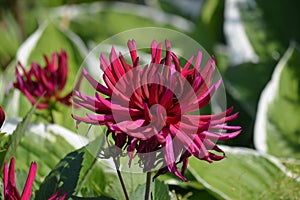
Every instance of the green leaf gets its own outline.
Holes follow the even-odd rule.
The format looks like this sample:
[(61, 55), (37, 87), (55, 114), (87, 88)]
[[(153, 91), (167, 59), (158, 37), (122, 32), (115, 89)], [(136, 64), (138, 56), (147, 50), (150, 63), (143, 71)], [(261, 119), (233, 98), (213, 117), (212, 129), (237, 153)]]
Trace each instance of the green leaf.
[[(112, 36), (119, 33), (130, 29), (148, 27), (162, 27), (169, 28), (183, 32), (189, 32), (193, 29), (194, 25), (192, 22), (180, 17), (176, 15), (167, 14), (161, 11), (148, 6), (139, 5), (130, 3), (114, 2), (97, 2), (97, 3), (81, 5), (75, 5), (71, 8), (78, 13), (77, 15), (67, 16), (67, 20), (71, 23), (66, 27), (68, 28), (76, 33), (87, 43), (91, 44), (92, 47)], [(55, 15), (61, 17), (60, 23), (66, 21), (66, 17), (65, 12), (61, 10), (54, 11)], [(90, 12), (92, 8), (93, 12)], [(96, 27), (102, 27), (100, 28), (94, 28)]]
[(32, 107), (20, 124), (19, 123), (15, 130), (10, 137), (10, 138), (7, 145), (8, 148), (3, 152), (1, 153), (4, 153), (3, 158), (0, 163), (1, 163), (1, 166), (3, 166), (3, 162), (7, 162), (9, 161), (11, 157), (13, 157), (22, 139), (29, 124), (31, 118), (33, 114), (36, 109), (37, 105), (39, 102), (38, 100), (37, 103), (33, 106)]
[(42, 185), (40, 187), (39, 191), (37, 192), (36, 199), (39, 200), (47, 199), (51, 197), (58, 189), (61, 189), (61, 194), (67, 193), (69, 197), (71, 195), (74, 193), (82, 166), (84, 151), (84, 149), (79, 149), (81, 150), (77, 150), (70, 153), (57, 164), (57, 165), (46, 178)]
[(261, 62), (270, 61), (277, 61), (284, 52), (285, 47), (275, 38), (272, 30), (266, 26), (266, 22), (264, 18), (264, 14), (262, 10), (257, 6), (255, 2), (248, 2), (239, 3), (238, 8), (245, 31), (248, 38), (250, 42), (252, 47), (257, 55), (258, 55)]
[(293, 43), (278, 64), (273, 74), (272, 79), (264, 90), (260, 99), (255, 127), (255, 146), (261, 151), (280, 157), (290, 157), (300, 159), (300, 151), (299, 147), (300, 143), (300, 123), (299, 125), (300, 117), (300, 80), (299, 76), (300, 72), (300, 49), (297, 45)]
[[(167, 185), (160, 181), (158, 181), (157, 179), (153, 182), (151, 182), (151, 190), (150, 188), (151, 195), (150, 193), (152, 199), (166, 200), (170, 200), (169, 192), (168, 187)], [(141, 199), (145, 196), (146, 183), (142, 185), (139, 185), (134, 192), (130, 195), (130, 200)]]
[[(223, 79), (225, 84), (226, 90), (236, 100), (237, 100), (252, 118), (255, 118), (257, 106), (259, 100), (260, 94), (270, 79), (274, 67), (269, 64), (271, 63), (256, 63), (258, 64), (250, 63), (244, 63), (233, 67), (228, 68), (223, 75)], [(255, 79), (255, 84), (252, 83)]]
[[(227, 153), (227, 158), (217, 162), (209, 163), (199, 160), (193, 157), (189, 161), (189, 169), (198, 181), (204, 185), (211, 194), (220, 199), (267, 199), (278, 199), (279, 195), (286, 194), (285, 189), (281, 184), (293, 183), (293, 186), (288, 187), (290, 192), (297, 192), (296, 181), (288, 177), (284, 171), (285, 169), (278, 160), (272, 157), (262, 154), (250, 149), (243, 148), (220, 146)], [(292, 199), (293, 194), (292, 193), (285, 198), (287, 199)]]
[(106, 182), (106, 177), (101, 165), (97, 162), (98, 158), (98, 155), (103, 146), (105, 140), (105, 136), (103, 133), (102, 135), (98, 137), (88, 144), (87, 146), (83, 147), (84, 152), (84, 159), (82, 165), (83, 166), (81, 170), (78, 182), (76, 189), (76, 194), (80, 193), (84, 196), (97, 196), (103, 194), (105, 190)]
[(75, 200), (113, 200), (111, 198), (103, 196), (95, 197), (82, 197), (72, 196), (72, 199)]

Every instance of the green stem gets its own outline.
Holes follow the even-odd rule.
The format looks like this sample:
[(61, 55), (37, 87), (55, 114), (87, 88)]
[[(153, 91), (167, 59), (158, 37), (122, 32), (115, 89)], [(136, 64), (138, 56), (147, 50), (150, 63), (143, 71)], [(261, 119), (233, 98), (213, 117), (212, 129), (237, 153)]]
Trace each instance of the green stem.
[(150, 189), (151, 185), (151, 172), (147, 172), (146, 177), (146, 183), (145, 196), (145, 200), (149, 200)]
[(118, 177), (121, 184), (124, 195), (125, 195), (125, 199), (128, 200), (129, 200), (129, 197), (126, 189), (125, 184), (120, 171), (115, 159), (113, 158), (117, 172)]
[(49, 111), (50, 119), (50, 123), (53, 124), (55, 123), (54, 118), (53, 111), (51, 108)]

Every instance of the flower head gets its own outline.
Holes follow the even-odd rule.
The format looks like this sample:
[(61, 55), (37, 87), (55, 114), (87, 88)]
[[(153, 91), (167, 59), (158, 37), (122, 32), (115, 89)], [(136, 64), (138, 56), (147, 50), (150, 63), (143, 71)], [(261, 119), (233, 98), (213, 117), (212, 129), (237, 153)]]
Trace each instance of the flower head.
[(21, 197), (19, 192), (17, 189), (15, 182), (15, 173), (14, 169), (15, 161), (13, 157), (10, 162), (9, 170), (6, 162), (4, 165), (4, 199), (7, 200), (28, 200), (30, 199), (32, 187), (36, 173), (37, 166), (35, 162), (32, 163), (30, 167), (30, 168), (29, 172)]
[[(66, 105), (70, 106), (71, 104), (70, 99), (72, 94), (71, 92), (65, 96), (61, 96), (62, 91), (66, 85), (68, 70), (67, 59), (67, 55), (65, 51), (61, 50), (61, 54), (55, 53), (52, 54), (52, 61), (45, 55), (44, 58), (46, 63), (46, 67), (41, 67), (41, 65), (35, 62), (32, 63), (29, 71), (27, 71), (19, 61), (16, 70), (16, 76), (17, 80), (14, 84), (14, 87), (18, 89), (27, 97), (31, 104), (35, 104), (38, 99), (43, 96), (42, 100), (37, 107), (39, 109), (46, 109), (51, 105), (56, 102), (60, 102)], [(21, 75), (20, 69), (23, 73)]]
[[(217, 114), (205, 115), (200, 114), (200, 109), (209, 104), (211, 97), (221, 84), (222, 80), (213, 81), (215, 70), (215, 62), (213, 58), (207, 62), (204, 68), (200, 70), (202, 54), (200, 50), (193, 65), (194, 55), (182, 68), (176, 54), (172, 52), (170, 42), (166, 41), (165, 57), (163, 47), (154, 40), (151, 46), (151, 52), (152, 58), (149, 64), (141, 65), (139, 59), (136, 48), (135, 40), (129, 40), (128, 45), (132, 64), (128, 63), (121, 52), (118, 57), (115, 48), (110, 51), (110, 63), (102, 53), (100, 57), (100, 66), (104, 73), (103, 78), (105, 85), (98, 82), (84, 69), (80, 78), (80, 82), (84, 76), (96, 90), (95, 96), (88, 96), (84, 94), (76, 87), (74, 93), (74, 103), (93, 112), (84, 116), (72, 115), (77, 121), (77, 125), (82, 122), (97, 125), (104, 125), (108, 127), (107, 135), (111, 135), (116, 146), (121, 150), (126, 150), (130, 158), (129, 165), (134, 156), (138, 155), (144, 170), (149, 170), (162, 164), (156, 176), (169, 171), (185, 181), (187, 180), (183, 175), (187, 167), (189, 157), (193, 155), (199, 159), (210, 162), (224, 159), (225, 153), (215, 144), (215, 140), (227, 140), (236, 136), (240, 133), (241, 126), (229, 126), (225, 124), (236, 118), (238, 113), (232, 114), (233, 108)], [(223, 130), (233, 131), (225, 135)], [(177, 166), (182, 163), (181, 173)], [(122, 155), (121, 151), (115, 151), (117, 155)]]
[(0, 105), (0, 128), (1, 128), (5, 120), (5, 113)]

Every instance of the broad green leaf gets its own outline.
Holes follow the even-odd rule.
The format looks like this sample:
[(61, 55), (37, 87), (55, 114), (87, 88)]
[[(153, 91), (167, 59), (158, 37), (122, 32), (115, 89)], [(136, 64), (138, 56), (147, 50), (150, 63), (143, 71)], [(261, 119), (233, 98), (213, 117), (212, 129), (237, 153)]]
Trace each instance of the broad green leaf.
[(261, 151), (280, 157), (290, 157), (300, 159), (300, 151), (299, 147), (300, 143), (300, 123), (299, 125), (300, 117), (300, 80), (299, 76), (300, 72), (299, 68), (300, 62), (300, 49), (294, 42), (287, 51), (276, 67), (271, 80), (263, 92), (260, 99), (256, 121), (255, 128), (255, 146)]
[[(270, 61), (277, 61), (284, 52), (285, 47), (274, 37), (274, 33), (267, 25), (265, 20), (263, 11), (260, 8), (255, 2), (245, 2), (239, 5), (239, 10), (245, 31), (250, 42), (257, 55), (258, 55), (261, 62)], [(280, 4), (276, 2), (273, 5), (269, 4), (270, 8), (275, 4)]]
[[(164, 200), (170, 200), (168, 186), (162, 182), (156, 180), (153, 182), (151, 182), (151, 186), (150, 193), (151, 198), (155, 199)], [(131, 194), (130, 199), (133, 200), (138, 199), (142, 199), (145, 195), (146, 184), (142, 184), (144, 185), (139, 185), (136, 189), (134, 193)]]
[(67, 193), (69, 197), (70, 196), (74, 193), (82, 166), (83, 159), (84, 153), (84, 149), (80, 149), (72, 152), (62, 159), (50, 173), (46, 178), (36, 195), (36, 200), (41, 200), (50, 198), (58, 189), (61, 189), (61, 193)]
[(83, 147), (84, 153), (82, 167), (76, 189), (76, 194), (80, 193), (84, 196), (97, 196), (102, 194), (105, 192), (106, 180), (105, 174), (103, 170), (103, 167), (97, 161), (99, 152), (101, 151), (104, 144), (105, 138), (104, 134), (95, 139), (94, 141), (90, 142), (87, 146)]
[(209, 163), (197, 159), (193, 157), (189, 159), (189, 169), (196, 179), (206, 187), (209, 192), (219, 199), (229, 199), (233, 200), (246, 199), (278, 199), (279, 196), (286, 195), (285, 199), (293, 199), (293, 195), (297, 192), (299, 188), (296, 181), (286, 175), (284, 166), (280, 164), (279, 160), (250, 149), (243, 148), (220, 146), (227, 153), (227, 158), (217, 162)]
[[(129, 197), (135, 192), (138, 187), (146, 182), (146, 174), (136, 173), (121, 172), (122, 176), (124, 180), (127, 192)], [(107, 196), (111, 197), (115, 199), (125, 199), (121, 185), (117, 175), (116, 176), (116, 172), (106, 172), (106, 177), (107, 175), (108, 181)]]
[[(255, 64), (251, 63), (244, 63), (235, 67), (231, 67), (227, 69), (223, 75), (223, 79), (225, 84), (226, 90), (235, 100), (237, 100), (250, 116), (254, 119), (256, 114), (257, 104), (259, 100), (260, 94), (263, 89), (269, 80), (270, 80), (273, 69), (270, 65), (270, 63), (259, 63)], [(255, 81), (255, 84), (252, 83)]]
[[(300, 3), (298, 0), (283, 1), (261, 0), (256, 0), (257, 7), (261, 9), (263, 14), (262, 16), (265, 22), (267, 28), (269, 29), (273, 36), (275, 38), (286, 47), (288, 46), (291, 39), (296, 40), (299, 44), (300, 40), (300, 29), (298, 28), (300, 25), (300, 21), (296, 19), (300, 19), (300, 14), (298, 10)], [(276, 14), (280, 12), (280, 15)]]

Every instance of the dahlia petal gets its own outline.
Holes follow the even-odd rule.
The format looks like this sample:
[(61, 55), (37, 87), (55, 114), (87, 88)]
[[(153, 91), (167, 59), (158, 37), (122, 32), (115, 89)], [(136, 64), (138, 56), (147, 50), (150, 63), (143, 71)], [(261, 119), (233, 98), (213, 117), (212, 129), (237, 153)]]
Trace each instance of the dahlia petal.
[(162, 43), (159, 43), (156, 48), (156, 55), (155, 56), (154, 63), (159, 64), (160, 64), (162, 53)]
[(5, 120), (5, 113), (2, 108), (0, 105), (0, 129), (3, 124)]
[(233, 111), (233, 106), (232, 106), (226, 110), (222, 112), (217, 114), (205, 115), (201, 115), (199, 116), (195, 115), (191, 115), (188, 117), (192, 118), (196, 117), (197, 118), (201, 118), (199, 119), (204, 121), (211, 120), (217, 120), (221, 119), (225, 117)]
[(197, 72), (199, 71), (202, 58), (202, 52), (200, 51), (198, 51), (198, 53), (196, 61), (194, 67)]
[(129, 65), (126, 61), (124, 57), (121, 52), (119, 54), (119, 58), (121, 63), (124, 68), (126, 73), (130, 72), (130, 71), (132, 68), (133, 67)]
[(232, 120), (237, 118), (239, 113), (237, 113), (239, 112), (235, 113), (229, 116), (227, 116), (223, 118), (211, 120), (211, 124), (213, 125), (220, 124), (228, 123), (226, 122), (232, 121)]
[(151, 48), (152, 58), (152, 62), (155, 62), (156, 50), (157, 44), (156, 40), (153, 40), (151, 44)]
[(231, 126), (219, 124), (218, 125), (214, 125), (210, 127), (210, 129), (215, 130), (215, 129), (224, 130), (240, 130), (241, 128), (241, 126)]
[(100, 115), (96, 115), (87, 113), (86, 116), (92, 120), (100, 122), (112, 121), (114, 120), (114, 116), (112, 114)]
[(33, 162), (30, 167), (29, 173), (27, 178), (23, 192), (21, 196), (21, 199), (24, 200), (29, 200), (31, 195), (32, 188), (32, 184), (33, 184), (36, 173), (37, 168), (37, 164), (34, 162)]
[(133, 138), (131, 142), (130, 143), (127, 148), (127, 152), (129, 157), (129, 162), (128, 164), (130, 168), (132, 160), (134, 157), (134, 151), (136, 147), (136, 145), (138, 141), (138, 140), (137, 138)]
[(117, 82), (113, 74), (112, 75), (111, 67), (104, 54), (102, 53), (100, 57), (100, 67), (104, 73), (104, 75), (102, 76), (106, 77), (104, 76), (108, 77), (108, 79), (114, 84), (112, 85), (116, 85)]
[(59, 76), (58, 80), (59, 82), (58, 87), (59, 85), (59, 90), (61, 90), (65, 87), (67, 80), (68, 70), (68, 66), (67, 62), (68, 60), (67, 53), (63, 50), (61, 50), (61, 53), (59, 57), (59, 62), (57, 71), (57, 75)]
[(178, 170), (176, 166), (174, 154), (173, 149), (172, 137), (169, 133), (166, 137), (166, 143), (164, 149), (165, 161), (167, 165), (169, 171), (173, 173), (182, 180), (186, 182), (187, 180)]
[(176, 71), (181, 72), (180, 64), (178, 59), (175, 53), (173, 52), (171, 52), (171, 55), (174, 63), (175, 69)]
[(187, 75), (188, 71), (188, 70), (194, 59), (194, 54), (188, 61), (183, 68), (181, 72), (184, 77)]
[(136, 45), (136, 44), (135, 40), (128, 40), (128, 43), (127, 44), (130, 51), (132, 62), (133, 63), (135, 63), (137, 58)]
[(217, 161), (221, 160), (227, 156), (223, 155), (217, 155), (210, 152), (209, 153), (209, 158), (212, 160)]
[(152, 115), (149, 108), (147, 103), (143, 103), (144, 108), (144, 112), (145, 120), (151, 122), (152, 116)]
[(171, 44), (169, 40), (166, 40), (165, 43), (166, 49), (165, 64), (165, 65), (170, 67), (171, 65)]
[(205, 160), (209, 162), (213, 162), (212, 161), (209, 157), (209, 153), (205, 146), (197, 134), (194, 138), (194, 141), (198, 148), (199, 148), (199, 152), (196, 153), (198, 154), (192, 154), (196, 157), (200, 159)]
[(113, 71), (117, 79), (117, 80), (121, 80), (120, 79), (125, 72), (120, 62), (113, 46), (112, 47), (110, 55), (110, 59), (112, 67), (112, 71)]
[(90, 124), (97, 125), (100, 123), (97, 121), (93, 120), (89, 118), (80, 117), (76, 115), (72, 114), (72, 116), (76, 121), (76, 128), (78, 128), (78, 125), (82, 122), (84, 122)]
[(202, 138), (206, 138), (214, 140), (226, 140), (231, 139), (235, 137), (241, 133), (241, 130), (237, 131), (225, 134), (216, 133), (207, 131), (202, 131), (204, 132), (197, 134)]
[(95, 79), (90, 76), (86, 70), (86, 69), (83, 68), (82, 71), (83, 74), (86, 78), (97, 91), (108, 96), (110, 96), (112, 94), (110, 90), (102, 85), (103, 84), (98, 83)]
[(201, 95), (200, 99), (197, 100), (197, 102), (195, 102), (192, 104), (184, 108), (184, 112), (191, 112), (195, 110), (200, 110), (198, 109), (202, 108), (207, 105), (211, 98), (211, 97), (220, 85), (222, 81), (221, 77), (214, 86), (213, 86), (203, 94)]

